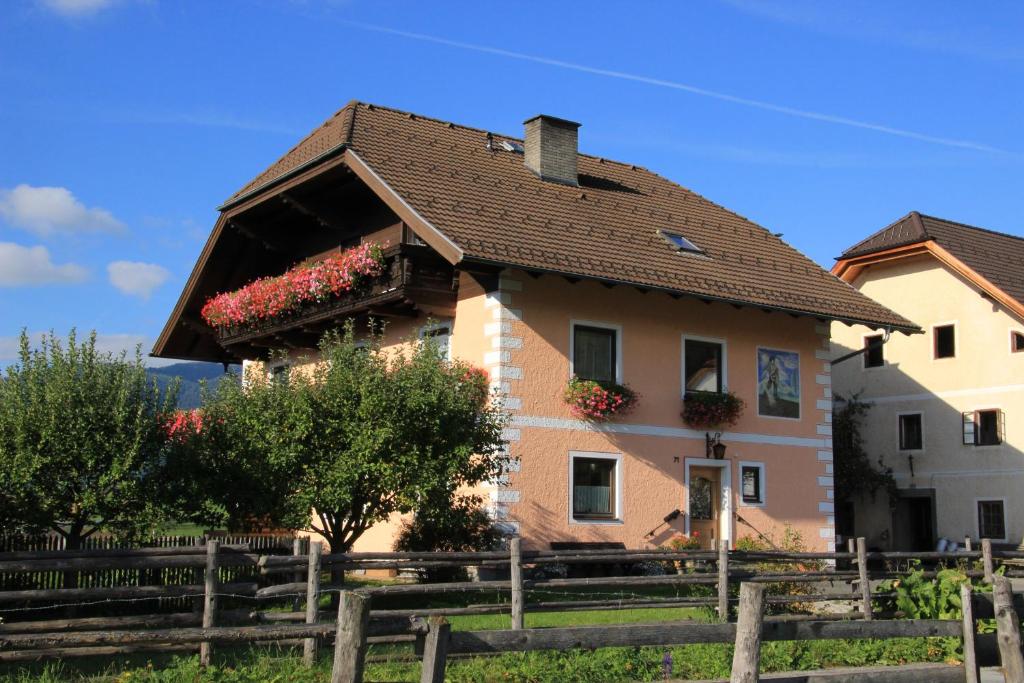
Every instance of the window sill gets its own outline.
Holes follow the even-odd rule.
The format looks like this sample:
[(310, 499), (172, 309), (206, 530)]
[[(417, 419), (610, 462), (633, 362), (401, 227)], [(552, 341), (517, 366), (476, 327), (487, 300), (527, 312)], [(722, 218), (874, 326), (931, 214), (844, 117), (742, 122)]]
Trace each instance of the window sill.
[(570, 524), (585, 525), (598, 525), (615, 526), (624, 524), (622, 519), (584, 519), (570, 518)]
[(763, 501), (759, 502), (745, 502), (741, 500), (738, 502), (738, 506), (741, 507), (758, 508), (762, 508), (767, 504)]

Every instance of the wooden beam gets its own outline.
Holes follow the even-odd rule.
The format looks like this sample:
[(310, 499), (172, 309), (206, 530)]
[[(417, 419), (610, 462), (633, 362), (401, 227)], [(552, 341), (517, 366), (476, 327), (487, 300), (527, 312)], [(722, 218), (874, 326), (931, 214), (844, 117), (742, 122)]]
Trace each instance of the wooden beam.
[(244, 225), (238, 218), (232, 218), (226, 224), (244, 236), (261, 244), (266, 250), (281, 253), (288, 253), (288, 251), (281, 245), (258, 234), (251, 227)]
[(298, 200), (295, 197), (283, 192), (278, 195), (282, 202), (287, 206), (294, 209), (305, 216), (312, 219), (322, 228), (343, 232), (344, 228), (327, 220), (321, 215), (315, 211), (306, 204)]

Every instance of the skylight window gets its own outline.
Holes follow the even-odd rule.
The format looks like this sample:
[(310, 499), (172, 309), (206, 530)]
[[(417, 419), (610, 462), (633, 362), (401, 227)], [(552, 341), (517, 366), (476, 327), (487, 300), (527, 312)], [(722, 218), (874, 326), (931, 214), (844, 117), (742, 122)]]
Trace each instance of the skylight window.
[(700, 254), (705, 252), (681, 234), (660, 230), (659, 234), (665, 239), (674, 247), (679, 251), (684, 252)]
[(524, 153), (524, 148), (521, 144), (514, 142), (505, 140), (507, 141), (502, 141), (501, 145), (506, 151), (518, 153)]

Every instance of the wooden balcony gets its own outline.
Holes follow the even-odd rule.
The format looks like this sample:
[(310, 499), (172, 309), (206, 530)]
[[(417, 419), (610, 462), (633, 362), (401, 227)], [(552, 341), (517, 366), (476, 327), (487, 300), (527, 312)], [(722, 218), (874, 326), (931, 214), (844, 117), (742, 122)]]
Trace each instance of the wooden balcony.
[(422, 307), (429, 306), (432, 316), (453, 317), (457, 294), (457, 276), (451, 265), (441, 259), (428, 248), (416, 245), (402, 244), (384, 250), (384, 272), (359, 290), (348, 293), (331, 301), (307, 305), (298, 311), (259, 323), (216, 330), (216, 339), (222, 347), (242, 357), (263, 356), (267, 349), (302, 348), (315, 348), (325, 331), (338, 327), (347, 319), (359, 320), (416, 317), (422, 313)]

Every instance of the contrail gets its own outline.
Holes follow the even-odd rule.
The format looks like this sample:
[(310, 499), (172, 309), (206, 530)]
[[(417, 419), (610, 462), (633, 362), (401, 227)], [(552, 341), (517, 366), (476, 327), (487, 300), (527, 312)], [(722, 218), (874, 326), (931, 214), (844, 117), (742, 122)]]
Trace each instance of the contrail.
[(971, 141), (940, 137), (840, 116), (811, 111), (733, 95), (683, 83), (625, 72), (595, 67), (541, 56), (396, 29), (383, 26), (347, 20), (338, 20), (344, 24), (364, 30), (393, 35), (410, 39), (550, 66), (558, 68), (677, 90), (753, 108), (770, 111), (800, 118), (872, 131), (944, 146), (1001, 154), (1013, 154), (1006, 150)]

